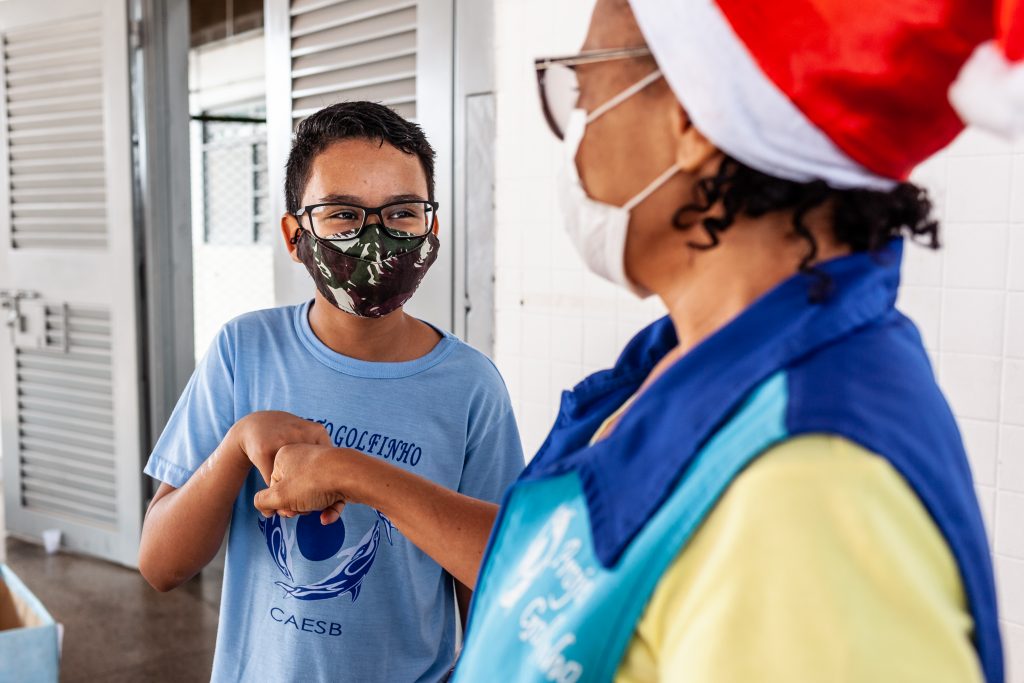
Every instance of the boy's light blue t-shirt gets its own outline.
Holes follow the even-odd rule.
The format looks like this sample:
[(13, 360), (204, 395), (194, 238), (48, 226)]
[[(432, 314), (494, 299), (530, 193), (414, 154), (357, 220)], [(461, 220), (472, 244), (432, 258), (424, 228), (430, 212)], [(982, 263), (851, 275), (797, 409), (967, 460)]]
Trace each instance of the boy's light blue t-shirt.
[[(405, 363), (362, 362), (333, 352), (316, 338), (308, 324), (309, 303), (247, 314), (225, 325), (191, 378), (145, 469), (147, 475), (181, 488), (216, 448), (234, 422), (257, 410), (282, 410), (322, 423), (336, 445), (358, 449), (463, 494), (495, 502), (523, 468), (523, 453), (507, 392), (498, 371), (486, 357), (447, 333), (428, 355)], [(252, 504), (255, 493), (266, 486), (254, 468), (235, 502), (230, 526), (213, 681), (295, 681), (410, 682), (442, 680), (453, 663), (456, 619), (451, 576), (372, 509), (358, 505), (346, 506), (341, 522), (322, 528), (317, 516), (263, 520)]]

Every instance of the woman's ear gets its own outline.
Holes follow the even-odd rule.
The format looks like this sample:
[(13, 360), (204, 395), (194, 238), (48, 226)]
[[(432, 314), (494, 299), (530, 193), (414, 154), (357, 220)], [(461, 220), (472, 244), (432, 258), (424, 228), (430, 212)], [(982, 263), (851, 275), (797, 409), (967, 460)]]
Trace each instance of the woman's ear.
[(720, 150), (695, 127), (683, 107), (678, 102), (672, 110), (672, 128), (676, 141), (676, 162), (678, 166), (684, 173), (695, 174), (708, 164), (712, 160), (721, 154)]
[(297, 255), (297, 238), (301, 228), (295, 216), (289, 213), (285, 213), (281, 219), (281, 229), (286, 248), (293, 261), (300, 264), (301, 262)]

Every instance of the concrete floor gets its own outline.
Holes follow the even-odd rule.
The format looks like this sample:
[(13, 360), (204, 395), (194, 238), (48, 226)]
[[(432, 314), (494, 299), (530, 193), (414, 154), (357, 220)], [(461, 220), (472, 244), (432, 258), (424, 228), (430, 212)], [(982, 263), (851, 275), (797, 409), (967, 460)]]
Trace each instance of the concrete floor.
[(218, 618), (219, 581), (213, 576), (198, 578), (166, 594), (155, 592), (136, 571), (102, 561), (61, 553), (50, 557), (38, 546), (8, 538), (6, 547), (8, 564), (64, 627), (61, 681), (65, 683), (124, 682), (181, 683), (209, 680)]

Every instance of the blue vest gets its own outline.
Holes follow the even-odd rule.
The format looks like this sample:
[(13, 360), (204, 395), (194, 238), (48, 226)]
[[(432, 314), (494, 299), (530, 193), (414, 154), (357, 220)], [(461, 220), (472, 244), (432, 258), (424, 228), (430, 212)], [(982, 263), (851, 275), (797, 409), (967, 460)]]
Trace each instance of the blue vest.
[(507, 492), (478, 580), (465, 645), (454, 681), (595, 681), (611, 681), (657, 583), (720, 497), (744, 467), (772, 445), (805, 433), (840, 435), (885, 458), (908, 482), (933, 518), (956, 559), (975, 626), (974, 641), (987, 683), (1003, 683), (1003, 665), (991, 559), (968, 464), (955, 421), (938, 387), (916, 329), (895, 307), (902, 243), (898, 239), (878, 254), (858, 253), (823, 265), (835, 288), (825, 303), (810, 303), (811, 278), (800, 274), (781, 284), (665, 371), (631, 406), (608, 437), (590, 446), (590, 439), (605, 419), (633, 395), (658, 361), (678, 343), (670, 319), (662, 319), (641, 332), (627, 347), (613, 369), (594, 374), (563, 395), (561, 411), (549, 436), (518, 482)]

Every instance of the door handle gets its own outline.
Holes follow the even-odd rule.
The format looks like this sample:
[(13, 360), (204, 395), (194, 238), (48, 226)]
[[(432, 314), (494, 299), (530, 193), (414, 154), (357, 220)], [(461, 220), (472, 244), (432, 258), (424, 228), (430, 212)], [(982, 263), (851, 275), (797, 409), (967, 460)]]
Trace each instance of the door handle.
[(41, 293), (32, 290), (14, 289), (0, 289), (0, 307), (7, 308), (15, 302), (23, 299), (28, 300), (41, 298)]
[(17, 289), (0, 289), (0, 309), (6, 311), (5, 322), (6, 326), (16, 329), (21, 318), (19, 303), (22, 300), (31, 300), (41, 298), (41, 294), (37, 291)]

